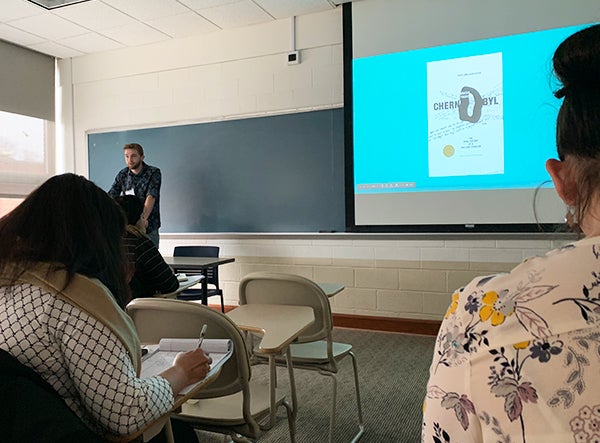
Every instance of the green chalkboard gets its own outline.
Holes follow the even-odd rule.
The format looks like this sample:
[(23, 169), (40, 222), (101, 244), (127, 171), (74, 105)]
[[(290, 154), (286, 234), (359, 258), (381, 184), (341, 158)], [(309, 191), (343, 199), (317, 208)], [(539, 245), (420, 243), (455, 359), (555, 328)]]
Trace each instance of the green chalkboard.
[(344, 136), (343, 109), (332, 109), (244, 119), (88, 134), (89, 178), (105, 190), (109, 189), (117, 172), (125, 166), (122, 148), (125, 143), (138, 142), (144, 147), (146, 162), (161, 169), (163, 177), (161, 195), (162, 233), (197, 232), (300, 232), (343, 231), (345, 227), (344, 192)]

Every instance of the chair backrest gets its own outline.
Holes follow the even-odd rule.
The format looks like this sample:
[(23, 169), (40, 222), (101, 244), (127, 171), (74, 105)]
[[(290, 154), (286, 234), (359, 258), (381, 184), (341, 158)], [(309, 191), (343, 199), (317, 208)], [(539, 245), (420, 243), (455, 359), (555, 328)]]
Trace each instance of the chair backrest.
[(2, 401), (0, 405), (0, 427), (2, 434), (2, 441), (10, 442), (29, 443), (45, 442), (52, 443), (71, 443), (84, 441), (88, 443), (108, 443), (108, 441), (93, 433), (67, 405), (55, 390), (32, 369), (22, 364), (6, 351), (0, 349), (0, 397)]
[[(220, 246), (176, 246), (174, 249), (173, 256), (190, 257), (219, 257)], [(205, 277), (208, 284), (215, 285), (218, 290), (219, 286), (218, 266), (212, 268), (208, 268)], [(193, 273), (193, 271), (186, 272), (183, 268), (183, 273)]]
[(281, 304), (305, 306), (309, 306), (313, 308), (315, 319), (314, 323), (298, 337), (297, 342), (302, 343), (325, 339), (331, 342), (331, 333), (333, 326), (330, 304), (326, 294), (316, 283), (302, 276), (292, 274), (268, 272), (255, 272), (246, 275), (241, 281), (239, 288), (239, 304), (246, 304), (252, 303), (261, 304)]
[(222, 313), (201, 304), (179, 300), (150, 298), (139, 298), (131, 301), (127, 306), (127, 311), (133, 320), (141, 342), (146, 343), (158, 343), (161, 338), (198, 338), (203, 324), (207, 325), (205, 339), (231, 339), (234, 347), (233, 354), (224, 365), (218, 378), (199, 393), (198, 398), (208, 398), (226, 395), (247, 389), (251, 374), (248, 351), (241, 331), (234, 322)]

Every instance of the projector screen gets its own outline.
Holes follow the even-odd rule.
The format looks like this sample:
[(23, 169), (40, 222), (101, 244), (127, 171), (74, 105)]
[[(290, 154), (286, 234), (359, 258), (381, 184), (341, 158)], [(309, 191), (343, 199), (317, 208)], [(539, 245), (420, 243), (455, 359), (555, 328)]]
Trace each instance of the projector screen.
[(560, 0), (485, 2), (470, 0), (423, 2), (419, 0), (362, 0), (346, 5), (344, 13), (346, 137), (347, 151), (347, 207), (348, 229), (358, 231), (419, 232), (489, 232), (550, 231), (563, 222), (566, 208), (557, 196), (545, 168), (545, 159), (556, 157), (555, 122), (560, 101), (551, 94), (558, 86), (552, 75), (551, 58), (558, 44), (569, 35), (599, 18), (599, 8), (596, 1), (564, 2)]

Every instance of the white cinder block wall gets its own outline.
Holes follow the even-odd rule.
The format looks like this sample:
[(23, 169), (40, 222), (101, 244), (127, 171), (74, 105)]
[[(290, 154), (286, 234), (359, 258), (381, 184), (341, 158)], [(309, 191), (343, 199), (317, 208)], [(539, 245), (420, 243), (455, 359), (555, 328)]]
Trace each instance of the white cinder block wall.
[[(287, 66), (286, 56), (290, 49), (290, 21), (286, 20), (130, 49), (125, 49), (60, 61), (58, 66), (62, 109), (58, 125), (63, 145), (56, 163), (62, 168), (88, 175), (87, 133), (183, 124), (339, 107), (343, 106), (343, 72), (341, 10), (296, 17), (296, 47), (300, 52), (300, 65)], [(348, 288), (332, 300), (334, 312), (378, 316), (419, 319), (441, 319), (449, 302), (452, 290), (476, 275), (506, 270), (527, 256), (543, 253), (561, 243), (559, 239), (539, 239), (525, 236), (515, 240), (484, 237), (456, 239), (437, 236), (430, 237), (333, 235), (321, 236), (237, 236), (165, 234), (161, 240), (161, 252), (169, 256), (177, 244), (212, 244), (221, 246), (223, 255), (236, 257), (236, 262), (222, 267), (220, 272), (228, 304), (236, 304), (238, 282), (246, 273), (258, 270), (271, 270), (296, 273), (321, 281), (343, 282)]]
[(174, 246), (182, 244), (205, 244), (221, 246), (221, 255), (236, 257), (236, 262), (220, 267), (220, 277), (228, 306), (237, 304), (237, 293), (239, 280), (249, 272), (260, 271), (288, 272), (305, 276), (319, 282), (342, 282), (347, 289), (332, 299), (332, 309), (336, 313), (410, 319), (440, 320), (448, 307), (452, 292), (476, 276), (507, 271), (525, 258), (546, 253), (550, 249), (563, 245), (566, 240), (518, 240), (498, 239), (458, 240), (438, 238), (406, 239), (393, 236), (381, 239), (341, 234), (324, 238), (237, 238), (224, 238), (217, 235), (195, 236), (166, 235), (161, 238), (161, 253), (172, 256)]

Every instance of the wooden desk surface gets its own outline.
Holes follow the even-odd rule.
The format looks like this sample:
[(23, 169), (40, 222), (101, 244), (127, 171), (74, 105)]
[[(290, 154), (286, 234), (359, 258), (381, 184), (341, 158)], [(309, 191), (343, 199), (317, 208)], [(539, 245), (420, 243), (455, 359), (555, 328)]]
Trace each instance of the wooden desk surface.
[(259, 333), (263, 335), (262, 339), (259, 345), (259, 351), (266, 353), (276, 353), (280, 352), (291, 343), (294, 339), (314, 322), (314, 313), (312, 308), (307, 306), (283, 305), (257, 304), (247, 304), (238, 306), (226, 314), (243, 330)]

